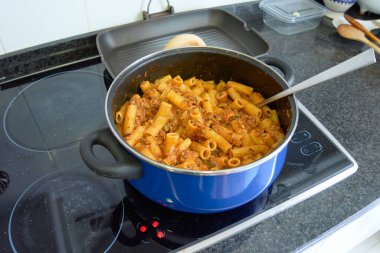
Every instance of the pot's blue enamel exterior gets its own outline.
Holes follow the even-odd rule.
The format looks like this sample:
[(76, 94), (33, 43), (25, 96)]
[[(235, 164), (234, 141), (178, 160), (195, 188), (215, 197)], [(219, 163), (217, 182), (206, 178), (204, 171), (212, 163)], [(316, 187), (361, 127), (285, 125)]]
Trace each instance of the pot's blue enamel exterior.
[(194, 213), (212, 213), (224, 211), (240, 206), (257, 197), (272, 184), (278, 175), (284, 163), (287, 149), (286, 145), (281, 151), (270, 159), (258, 164), (254, 163), (255, 166), (239, 172), (219, 175), (193, 175), (173, 172), (158, 168), (146, 162), (142, 161), (143, 169), (143, 176), (137, 180), (130, 180), (130, 183), (144, 195), (160, 204), (179, 211)]

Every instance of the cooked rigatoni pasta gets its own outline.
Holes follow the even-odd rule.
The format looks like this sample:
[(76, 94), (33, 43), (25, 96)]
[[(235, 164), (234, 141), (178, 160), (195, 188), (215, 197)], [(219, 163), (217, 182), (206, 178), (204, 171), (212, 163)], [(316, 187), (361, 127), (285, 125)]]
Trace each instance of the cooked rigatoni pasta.
[(210, 139), (203, 141), (202, 144), (203, 145), (207, 147), (210, 151), (212, 151), (216, 150), (217, 146), (216, 142), (214, 140)]
[(234, 100), (238, 99), (242, 100), (242, 98), (240, 94), (234, 87), (229, 87), (231, 88), (227, 89), (227, 94)]
[(253, 88), (249, 86), (233, 81), (228, 81), (227, 84), (228, 87), (232, 87), (237, 91), (246, 95), (251, 95), (253, 91)]
[(165, 139), (164, 153), (167, 154), (173, 151), (176, 147), (178, 143), (179, 138), (179, 134), (177, 133), (167, 133)]
[(224, 81), (202, 80), (195, 77), (184, 78), (178, 75), (173, 77), (169, 74), (155, 81), (145, 81), (140, 84), (141, 94), (135, 94), (116, 111), (115, 116), (116, 127), (127, 143), (148, 158), (174, 167), (191, 170), (219, 170), (237, 167), (254, 162), (267, 154), (283, 141), (285, 135), (280, 126), (279, 118), (276, 111), (271, 109), (267, 105), (261, 108), (255, 106), (264, 99), (262, 95), (254, 90), (252, 86), (235, 81)]
[(144, 126), (140, 126), (136, 128), (131, 134), (126, 137), (125, 138), (126, 142), (132, 146), (136, 145), (138, 142), (143, 136), (145, 131), (145, 127)]
[(137, 108), (136, 105), (130, 104), (129, 103), (126, 107), (125, 114), (124, 118), (123, 129), (122, 128), (123, 135), (127, 135), (132, 133), (135, 127), (135, 123), (136, 117)]
[(228, 167), (232, 167), (231, 168), (240, 166), (241, 162), (241, 160), (235, 157), (231, 157), (233, 158), (228, 159), (227, 163)]
[(163, 153), (161, 149), (161, 147), (157, 141), (155, 137), (151, 136), (148, 136), (146, 139), (146, 144), (148, 144), (148, 148), (152, 151), (151, 152), (156, 159), (158, 159), (162, 157)]
[(184, 84), (190, 87), (194, 86), (197, 82), (197, 79), (194, 77), (192, 77), (184, 81)]
[(213, 105), (210, 94), (208, 93), (203, 93), (202, 100), (203, 98), (203, 107), (204, 113), (208, 114), (209, 113), (213, 113)]
[(159, 132), (165, 125), (169, 119), (169, 118), (161, 116), (157, 116), (155, 119), (145, 132), (145, 134), (151, 135), (155, 137)]
[(177, 86), (177, 87), (181, 85), (182, 83), (183, 85), (183, 81), (181, 77), (177, 75), (178, 76), (175, 76), (172, 80), (172, 84), (173, 86)]
[(171, 111), (172, 105), (164, 101), (162, 103), (161, 101), (158, 111), (155, 116), (156, 117), (160, 116), (168, 118), (170, 117), (170, 113)]
[(190, 147), (191, 143), (192, 142), (190, 138), (187, 138), (181, 142), (177, 147), (178, 150), (181, 151), (188, 149)]
[(128, 105), (127, 103), (124, 103), (122, 107), (117, 111), (115, 116), (115, 120), (117, 124), (122, 124), (124, 120), (126, 109)]
[(204, 160), (207, 159), (209, 159), (211, 155), (211, 151), (210, 148), (203, 145), (197, 142), (195, 142), (193, 141), (190, 146), (191, 148), (199, 153), (199, 157)]
[(229, 104), (231, 105), (229, 105), (231, 109), (242, 109), (244, 106), (244, 101), (240, 99), (238, 99), (234, 100), (234, 101)]
[(203, 83), (200, 82), (196, 84), (194, 88), (192, 88), (192, 92), (198, 96), (200, 96), (204, 91), (205, 90), (203, 86)]
[(169, 90), (171, 91), (167, 94), (167, 99), (176, 106), (181, 109), (186, 109), (186, 105), (187, 106), (185, 101), (185, 97), (184, 97), (178, 93), (173, 90)]

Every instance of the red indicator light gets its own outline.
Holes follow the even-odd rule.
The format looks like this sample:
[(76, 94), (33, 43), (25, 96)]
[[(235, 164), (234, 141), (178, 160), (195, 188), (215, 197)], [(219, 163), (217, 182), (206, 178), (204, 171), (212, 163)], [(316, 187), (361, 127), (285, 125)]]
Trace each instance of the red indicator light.
[(153, 221), (152, 224), (153, 227), (156, 228), (159, 226), (159, 222), (157, 221)]
[(160, 239), (164, 237), (164, 235), (165, 235), (163, 231), (158, 231), (156, 234), (159, 239), (160, 237)]
[(144, 233), (145, 232), (147, 231), (147, 227), (143, 225), (139, 227), (139, 230)]

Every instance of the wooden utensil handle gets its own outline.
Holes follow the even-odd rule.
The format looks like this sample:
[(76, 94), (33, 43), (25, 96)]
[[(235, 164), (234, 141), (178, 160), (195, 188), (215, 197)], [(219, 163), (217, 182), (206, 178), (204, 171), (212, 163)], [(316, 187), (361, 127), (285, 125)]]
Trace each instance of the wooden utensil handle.
[(380, 55), (380, 47), (379, 47), (374, 43), (368, 40), (364, 40), (366, 41), (362, 41), (365, 43), (369, 46), (373, 48), (374, 49), (376, 53)]
[(380, 44), (380, 39), (373, 34), (372, 32), (367, 29), (355, 19), (352, 17), (346, 14), (344, 16), (345, 18), (351, 25), (365, 33), (366, 35), (378, 44)]

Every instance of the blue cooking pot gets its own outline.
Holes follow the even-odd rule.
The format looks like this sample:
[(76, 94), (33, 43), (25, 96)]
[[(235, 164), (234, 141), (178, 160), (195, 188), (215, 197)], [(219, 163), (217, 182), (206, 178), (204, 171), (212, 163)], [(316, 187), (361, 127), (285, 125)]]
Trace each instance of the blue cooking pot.
[[(194, 76), (207, 80), (232, 80), (254, 86), (255, 90), (268, 97), (280, 92), (288, 87), (284, 78), (262, 61), (247, 55), (238, 52), (220, 48), (204, 47), (188, 47), (157, 52), (135, 62), (126, 68), (115, 78), (108, 91), (105, 104), (106, 114), (109, 127), (92, 133), (83, 139), (80, 146), (80, 152), (83, 159), (90, 169), (102, 176), (128, 180), (137, 190), (150, 199), (169, 208), (180, 211), (194, 213), (209, 213), (220, 212), (240, 206), (257, 197), (271, 185), (279, 174), (284, 163), (288, 144), (295, 130), (298, 118), (298, 110), (293, 96), (281, 99), (271, 104), (272, 108), (277, 110), (282, 127), (286, 133), (286, 137), (278, 147), (261, 159), (253, 163), (230, 169), (215, 171), (198, 171), (186, 170), (159, 163), (144, 156), (127, 144), (117, 130), (114, 121), (115, 114), (119, 107), (134, 94), (140, 92), (139, 85), (145, 80), (153, 81), (168, 74), (174, 76), (179, 75), (184, 79)], [(115, 158), (115, 162), (109, 163), (98, 159), (93, 152), (93, 147), (98, 144), (108, 149)], [(281, 62), (272, 58), (266, 58), (266, 62), (277, 66), (281, 65), (285, 72), (290, 72)]]

